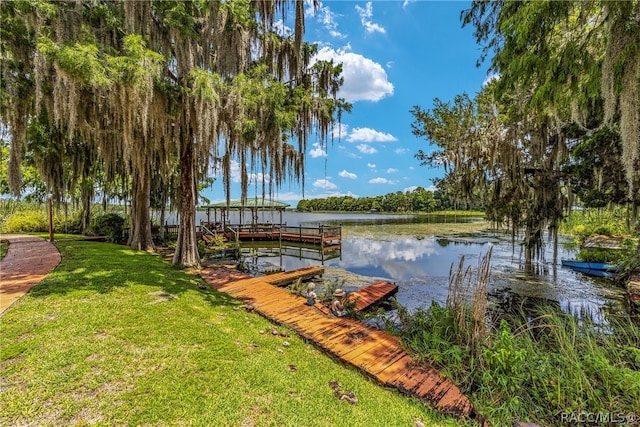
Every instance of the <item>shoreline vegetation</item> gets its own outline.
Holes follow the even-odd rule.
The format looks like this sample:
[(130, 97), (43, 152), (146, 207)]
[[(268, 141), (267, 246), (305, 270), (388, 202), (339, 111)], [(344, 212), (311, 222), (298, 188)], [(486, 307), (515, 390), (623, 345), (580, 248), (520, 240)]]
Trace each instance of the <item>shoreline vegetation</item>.
[[(26, 400), (1, 392), (6, 421), (86, 422), (88, 418), (111, 422), (147, 422), (160, 408), (145, 398), (139, 410), (127, 400), (145, 394), (173, 395), (165, 382), (150, 386), (135, 375), (124, 373), (112, 356), (92, 353), (96, 343), (73, 344), (75, 328), (91, 329), (91, 333), (117, 343), (132, 368), (147, 372), (163, 365), (169, 377), (199, 375), (203, 368), (220, 371), (219, 379), (248, 393), (253, 410), (233, 408), (246, 418), (223, 418), (218, 409), (198, 403), (188, 406), (194, 414), (209, 411), (202, 420), (236, 425), (248, 420), (261, 424), (289, 425), (311, 422), (300, 415), (291, 415), (302, 401), (313, 401), (326, 411), (336, 403), (322, 391), (334, 364), (342, 376), (360, 375), (323, 358), (318, 383), (306, 378), (284, 396), (256, 378), (257, 384), (241, 378), (231, 367), (236, 364), (244, 369), (265, 369), (280, 383), (289, 384), (287, 378), (259, 366), (283, 364), (262, 353), (256, 362), (244, 361), (246, 350), (232, 358), (215, 349), (229, 346), (216, 341), (232, 335), (248, 346), (260, 339), (250, 334), (239, 319), (230, 322), (235, 302), (228, 297), (196, 289), (199, 280), (158, 261), (160, 257), (132, 251), (120, 246), (62, 240), (57, 243), (63, 253), (63, 265), (23, 301), (3, 316), (2, 335), (16, 338), (3, 341), (1, 362), (7, 385), (30, 390), (28, 398), (42, 403), (26, 411)], [(608, 315), (606, 325), (593, 324), (588, 318), (540, 307), (537, 316), (515, 312), (500, 316), (486, 310), (486, 273), (480, 263), (477, 269), (462, 269), (463, 259), (457, 269), (452, 268), (448, 301), (445, 306), (434, 305), (410, 313), (398, 305), (395, 318), (381, 318), (391, 332), (398, 334), (412, 355), (437, 367), (470, 397), (478, 411), (496, 425), (507, 425), (516, 420), (551, 425), (559, 423), (562, 415), (596, 412), (620, 413), (633, 418), (640, 393), (640, 327), (636, 318)], [(383, 415), (367, 407), (366, 415), (343, 406), (338, 412), (346, 421), (324, 414), (315, 425), (354, 425), (354, 417), (368, 425), (407, 425), (414, 419), (429, 425), (459, 425), (408, 399), (393, 393), (375, 399), (391, 399), (391, 413), (401, 412), (399, 417)], [(381, 240), (399, 235), (424, 236), (466, 234), (490, 227), (485, 221), (453, 224), (396, 224), (392, 235), (370, 225), (356, 225), (357, 232), (371, 233)], [(148, 298), (153, 291), (178, 296), (177, 300), (164, 301), (158, 306), (176, 304), (182, 294), (189, 295), (188, 306), (164, 316), (162, 330), (180, 335), (178, 348), (147, 340), (148, 335), (156, 336), (147, 306), (138, 299)], [(617, 232), (624, 222), (624, 215), (576, 212), (561, 229), (579, 240), (590, 233)], [(52, 344), (73, 349), (73, 356), (56, 351), (44, 364), (63, 373), (44, 373), (46, 381), (59, 384), (50, 392), (33, 385), (42, 373), (36, 354), (48, 351)], [(185, 311), (210, 326), (208, 344), (187, 334), (182, 323)], [(147, 355), (158, 344), (173, 356), (184, 351), (181, 361), (192, 367), (183, 372), (162, 354), (151, 357), (156, 368), (149, 368), (146, 361), (136, 360), (136, 352)], [(111, 327), (113, 313), (86, 312), (73, 303), (79, 299), (83, 306), (106, 305), (123, 308), (122, 318)], [(298, 374), (308, 356), (320, 351), (300, 340), (295, 345), (300, 351), (295, 362)], [(254, 329), (276, 327), (253, 315), (243, 313), (244, 324)], [(57, 319), (72, 315), (82, 321), (68, 334)], [(107, 388), (107, 401), (89, 403), (88, 396)], [(125, 264), (110, 272), (110, 264), (126, 253)], [(91, 378), (93, 388), (78, 395), (76, 389)], [(54, 407), (54, 419), (44, 419), (42, 407)], [(234, 394), (227, 408), (239, 405), (243, 398)], [(201, 394), (189, 390), (188, 401), (199, 401)], [(205, 359), (228, 361), (214, 369)], [(77, 382), (62, 386), (70, 371)], [(281, 401), (277, 414), (266, 402)], [(39, 326), (29, 333), (27, 323), (36, 319)], [(361, 377), (363, 384), (350, 387), (378, 387)], [(183, 420), (171, 410), (165, 420)], [(280, 343), (259, 343), (259, 348), (272, 348)], [(137, 272), (134, 281), (124, 276), (129, 270)], [(145, 271), (155, 271), (154, 278), (142, 277)], [(470, 303), (460, 296), (464, 294), (475, 296)], [(194, 352), (198, 354), (198, 362), (189, 359)], [(127, 390), (124, 394), (115, 393), (117, 387)], [(208, 372), (198, 383), (211, 379)], [(98, 379), (88, 372), (99, 370)], [(52, 342), (45, 342), (44, 336), (54, 337)], [(136, 298), (126, 299), (132, 291)], [(298, 422), (291, 424), (287, 415)], [(190, 387), (181, 381), (179, 387)]]
[(639, 419), (637, 403), (640, 399), (640, 322), (627, 314), (606, 314), (606, 323), (594, 323), (588, 313), (571, 313), (549, 306), (540, 306), (533, 309), (504, 312), (488, 310), (486, 286), (489, 279), (490, 253), (480, 260), (477, 270), (465, 267), (463, 258), (450, 275), (448, 299), (443, 307), (434, 301), (431, 307), (410, 312), (398, 305), (396, 318), (386, 321), (387, 327), (399, 335), (410, 354), (435, 366), (446, 376), (452, 379), (471, 400), (478, 412), (497, 425), (511, 425), (515, 420), (551, 425), (561, 424), (563, 415), (599, 412), (622, 414), (630, 426)]

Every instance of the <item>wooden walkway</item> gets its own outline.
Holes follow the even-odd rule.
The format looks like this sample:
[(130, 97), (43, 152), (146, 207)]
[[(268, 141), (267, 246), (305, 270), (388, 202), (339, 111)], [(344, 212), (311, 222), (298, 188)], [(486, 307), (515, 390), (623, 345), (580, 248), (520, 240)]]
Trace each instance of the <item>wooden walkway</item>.
[(266, 276), (256, 278), (257, 280), (266, 282), (276, 286), (285, 286), (290, 284), (299, 279), (305, 281), (324, 274), (324, 267), (309, 266), (288, 272), (277, 273)]
[(61, 259), (58, 249), (51, 243), (39, 237), (24, 235), (10, 235), (0, 235), (0, 237), (9, 241), (9, 248), (7, 253), (0, 263), (0, 315), (49, 274), (59, 263)]
[[(476, 417), (471, 402), (450, 380), (441, 376), (437, 370), (431, 367), (419, 366), (417, 362), (403, 351), (398, 338), (362, 322), (348, 318), (339, 318), (325, 314), (316, 307), (307, 306), (304, 299), (292, 294), (285, 289), (274, 286), (268, 282), (272, 276), (252, 278), (236, 271), (224, 268), (202, 269), (200, 274), (209, 284), (220, 291), (230, 294), (253, 306), (257, 312), (278, 323), (287, 326), (333, 355), (365, 372), (385, 386), (392, 386), (404, 393), (416, 397), (444, 413), (459, 417)], [(292, 277), (296, 271), (287, 273)]]

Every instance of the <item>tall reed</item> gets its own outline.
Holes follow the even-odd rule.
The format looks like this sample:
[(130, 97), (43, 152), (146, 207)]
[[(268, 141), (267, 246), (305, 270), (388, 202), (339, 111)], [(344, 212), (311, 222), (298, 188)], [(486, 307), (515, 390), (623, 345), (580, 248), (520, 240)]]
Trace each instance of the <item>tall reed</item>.
[(475, 352), (479, 345), (485, 342), (488, 336), (487, 319), (487, 284), (490, 279), (492, 248), (484, 255), (479, 258), (477, 272), (469, 266), (465, 267), (465, 256), (460, 257), (457, 267), (451, 266), (449, 277), (448, 295), (445, 308), (450, 311), (455, 323), (455, 327), (459, 337), (458, 344), (467, 345)]
[(596, 324), (590, 316), (582, 316), (548, 306), (535, 308), (536, 316), (524, 312), (512, 314), (496, 324), (488, 317), (486, 285), (489, 279), (491, 251), (479, 260), (477, 272), (465, 266), (463, 259), (451, 269), (448, 298), (445, 308), (434, 302), (431, 307), (410, 312), (404, 307), (398, 307), (399, 331), (403, 344), (414, 357), (426, 361), (440, 369), (443, 374), (450, 377), (471, 399), (479, 413), (487, 417), (496, 425), (511, 425), (514, 420), (537, 422), (542, 425), (558, 425), (567, 414), (595, 413), (632, 416), (640, 411), (640, 325), (631, 317), (606, 315), (606, 324)]

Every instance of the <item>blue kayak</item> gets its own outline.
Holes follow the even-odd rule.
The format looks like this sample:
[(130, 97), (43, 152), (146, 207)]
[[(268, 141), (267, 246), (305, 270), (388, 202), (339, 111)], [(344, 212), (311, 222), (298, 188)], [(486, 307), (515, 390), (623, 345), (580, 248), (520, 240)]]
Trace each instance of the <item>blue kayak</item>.
[(561, 260), (562, 266), (570, 268), (576, 271), (595, 276), (604, 277), (614, 277), (618, 269), (616, 265), (608, 263), (586, 262), (579, 261), (573, 260)]

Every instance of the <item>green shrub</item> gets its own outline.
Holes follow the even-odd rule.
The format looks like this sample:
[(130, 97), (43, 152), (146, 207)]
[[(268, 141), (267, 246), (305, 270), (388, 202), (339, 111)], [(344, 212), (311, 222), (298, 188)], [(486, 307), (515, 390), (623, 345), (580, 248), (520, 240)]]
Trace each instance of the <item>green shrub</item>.
[(92, 226), (93, 230), (96, 234), (105, 236), (107, 241), (115, 243), (119, 243), (123, 240), (124, 232), (124, 218), (117, 214), (113, 213), (109, 213), (95, 217), (93, 220)]
[(26, 210), (22, 211), (17, 211), (7, 217), (0, 227), (1, 231), (7, 233), (34, 232), (43, 232), (48, 231), (48, 219), (46, 211), (42, 210)]
[(583, 240), (593, 235), (605, 235), (612, 236), (629, 234), (632, 230), (628, 230), (627, 223), (629, 216), (628, 208), (622, 208), (619, 207), (611, 209), (586, 209), (572, 212), (561, 224), (559, 232), (573, 235)]

